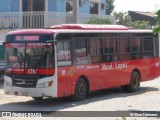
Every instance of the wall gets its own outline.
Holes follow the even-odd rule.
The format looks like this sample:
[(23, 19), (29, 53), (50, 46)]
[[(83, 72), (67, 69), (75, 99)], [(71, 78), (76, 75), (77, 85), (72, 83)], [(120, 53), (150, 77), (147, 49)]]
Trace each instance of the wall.
[(57, 12), (65, 12), (66, 11), (66, 7), (65, 0), (48, 0), (48, 11)]
[[(104, 15), (106, 14), (106, 8), (102, 9), (101, 10), (101, 14)], [(106, 0), (101, 0), (101, 3), (106, 3)]]
[(57, 9), (57, 0), (48, 0), (48, 11), (54, 11), (54, 13)]
[(19, 10), (19, 0), (0, 0), (0, 12), (18, 12)]
[(83, 5), (82, 3), (82, 6), (79, 6), (79, 13), (85, 13), (89, 14), (90, 13), (90, 9), (89, 5), (90, 7), (89, 1), (85, 0), (83, 1), (85, 1)]
[(57, 12), (66, 12), (66, 5), (65, 0), (58, 0), (57, 5)]

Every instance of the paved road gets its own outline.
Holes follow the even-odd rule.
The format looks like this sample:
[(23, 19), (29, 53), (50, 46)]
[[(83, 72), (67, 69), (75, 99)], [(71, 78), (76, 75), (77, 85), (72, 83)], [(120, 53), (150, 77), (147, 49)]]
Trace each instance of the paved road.
[[(20, 111), (160, 111), (160, 78), (152, 81), (145, 82), (141, 83), (141, 87), (140, 90), (134, 93), (123, 93), (121, 89), (119, 88), (111, 89), (100, 91), (95, 92), (90, 94), (85, 100), (77, 102), (73, 101), (72, 102), (70, 98), (62, 98), (56, 99), (52, 98), (48, 99), (44, 99), (43, 101), (35, 101), (31, 98), (29, 97), (13, 96), (7, 96), (3, 94), (3, 88), (1, 84), (0, 87), (0, 110), (3, 111), (9, 111), (13, 110)], [(117, 120), (122, 120), (122, 118), (112, 118)], [(154, 119), (158, 120), (158, 118), (154, 117), (156, 118), (147, 118), (148, 119)], [(146, 118), (137, 118), (135, 119), (142, 119), (146, 120)], [(127, 120), (129, 119), (134, 120), (135, 118), (127, 118)], [(98, 120), (99, 118), (89, 118)], [(101, 118), (106, 120), (108, 118), (106, 118)], [(108, 119), (110, 120), (111, 118), (109, 118)]]

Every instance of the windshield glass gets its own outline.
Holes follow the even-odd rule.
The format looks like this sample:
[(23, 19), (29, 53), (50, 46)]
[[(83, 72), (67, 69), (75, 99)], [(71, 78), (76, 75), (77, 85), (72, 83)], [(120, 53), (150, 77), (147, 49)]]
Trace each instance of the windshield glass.
[(30, 69), (36, 69), (41, 68), (45, 69), (54, 68), (54, 45), (51, 43), (8, 43), (7, 45), (6, 43), (7, 53), (7, 65), (9, 68), (16, 69), (25, 69), (23, 68)]

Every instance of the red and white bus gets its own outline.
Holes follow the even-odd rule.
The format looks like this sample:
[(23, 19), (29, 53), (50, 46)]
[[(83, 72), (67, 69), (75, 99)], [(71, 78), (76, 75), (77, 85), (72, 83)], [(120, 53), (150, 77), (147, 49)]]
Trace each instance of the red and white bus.
[(120, 86), (122, 86), (122, 89), (128, 92), (133, 92), (139, 89), (140, 83), (141, 82), (154, 79), (160, 76), (159, 42), (158, 35), (153, 35), (152, 30), (140, 30), (130, 29), (124, 26), (118, 25), (102, 25), (68, 24), (61, 24), (63, 25), (52, 26), (47, 29), (38, 29), (20, 30), (9, 32), (6, 36), (5, 44), (6, 48), (6, 60), (7, 64), (5, 74), (4, 90), (6, 95), (30, 96), (37, 100), (47, 97), (55, 97), (73, 96), (74, 99), (79, 100), (84, 99), (89, 92), (97, 90)]

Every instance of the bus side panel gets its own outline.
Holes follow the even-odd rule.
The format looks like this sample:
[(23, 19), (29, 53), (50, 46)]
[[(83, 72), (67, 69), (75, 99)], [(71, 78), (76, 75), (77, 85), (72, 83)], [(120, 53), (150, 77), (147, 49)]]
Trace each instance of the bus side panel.
[[(120, 86), (121, 85), (126, 85), (130, 83), (130, 79), (131, 75), (134, 70), (138, 70), (140, 72), (141, 80), (142, 81), (152, 80), (158, 77), (159, 77), (160, 73), (160, 65), (159, 58), (147, 58), (149, 59), (134, 60), (128, 61), (124, 61), (118, 62), (120, 65), (119, 71), (119, 75), (117, 79), (120, 79), (117, 81), (119, 81), (118, 85)], [(127, 64), (126, 68), (124, 67), (126, 66), (121, 64), (125, 64), (126, 62)]]
[(73, 95), (72, 94), (72, 89), (73, 83), (72, 82), (74, 78), (71, 74), (73, 73), (71, 73), (73, 68), (74, 67), (59, 67), (58, 70), (57, 75), (58, 73), (57, 77), (58, 75), (57, 80), (58, 78), (57, 82), (58, 81), (57, 85), (58, 83), (58, 88), (57, 89), (58, 93), (58, 97), (67, 96)]
[(91, 65), (83, 65), (77, 66), (75, 67), (76, 71), (75, 69), (76, 73), (76, 77), (77, 79), (81, 76), (85, 76), (89, 83), (89, 87), (90, 91), (92, 91), (102, 88), (102, 84), (101, 86), (102, 80), (102, 73), (100, 69), (100, 65), (96, 64), (92, 65), (94, 64), (89, 64)]
[(73, 95), (74, 93), (76, 83), (79, 77), (83, 76), (84, 77), (88, 80), (89, 84), (89, 90), (92, 91), (108, 88), (124, 85), (128, 85), (130, 82), (130, 78), (133, 71), (133, 70), (137, 69), (140, 73), (141, 77), (141, 81), (151, 80), (157, 78), (160, 74), (160, 59), (158, 58), (147, 58), (149, 59), (134, 60), (130, 60), (115, 62), (109, 62), (97, 64), (83, 65), (76, 66), (60, 67), (58, 69), (58, 97), (67, 96)]
[(67, 67), (62, 67), (58, 68), (58, 97), (67, 96), (73, 95), (75, 90), (76, 83), (78, 79), (78, 78), (83, 76), (84, 77), (88, 80), (90, 88), (91, 92), (92, 91), (102, 88), (101, 81), (102, 76), (100, 75), (101, 73), (99, 68), (99, 64), (97, 68), (92, 68), (97, 66), (98, 65), (91, 67), (93, 65), (79, 65), (81, 66), (69, 67), (71, 66)]
[(105, 63), (101, 64), (97, 64), (87, 65), (83, 65), (72, 67), (71, 66), (65, 67), (59, 67), (58, 70), (58, 97), (67, 96), (73, 95), (75, 90), (75, 86), (77, 81), (79, 77), (85, 77), (86, 81), (87, 79), (89, 83), (89, 87), (88, 85), (90, 91), (100, 90), (101, 89), (108, 88), (116, 86), (118, 86), (118, 73), (115, 72), (118, 72), (114, 69), (113, 68), (113, 63)]
[[(74, 81), (76, 85), (76, 79), (77, 81), (79, 77), (82, 76), (87, 77), (84, 79), (87, 79), (89, 83), (89, 90), (92, 91), (99, 90), (101, 89), (113, 87), (118, 85), (117, 80), (118, 74), (119, 73), (115, 74), (117, 71), (114, 67), (113, 69), (114, 64), (110, 62), (105, 62), (107, 63), (93, 64), (84, 65), (76, 66), (75, 69), (75, 81)], [(74, 88), (73, 91), (74, 93)]]
[(160, 76), (160, 59), (158, 58), (149, 58), (147, 59), (141, 60), (141, 61), (138, 65), (142, 64), (143, 66), (142, 65), (142, 69), (141, 72), (142, 70), (141, 75), (141, 81), (153, 80), (154, 79)]
[(159, 58), (147, 58), (149, 59), (134, 60), (128, 61), (128, 65), (127, 69), (125, 69), (121, 70), (119, 78), (121, 82), (120, 83), (119, 85), (123, 85), (128, 84), (130, 83), (130, 79), (131, 75), (134, 70), (138, 70), (140, 72), (141, 80), (142, 81), (152, 80), (158, 77), (159, 77), (160, 73), (160, 65)]

